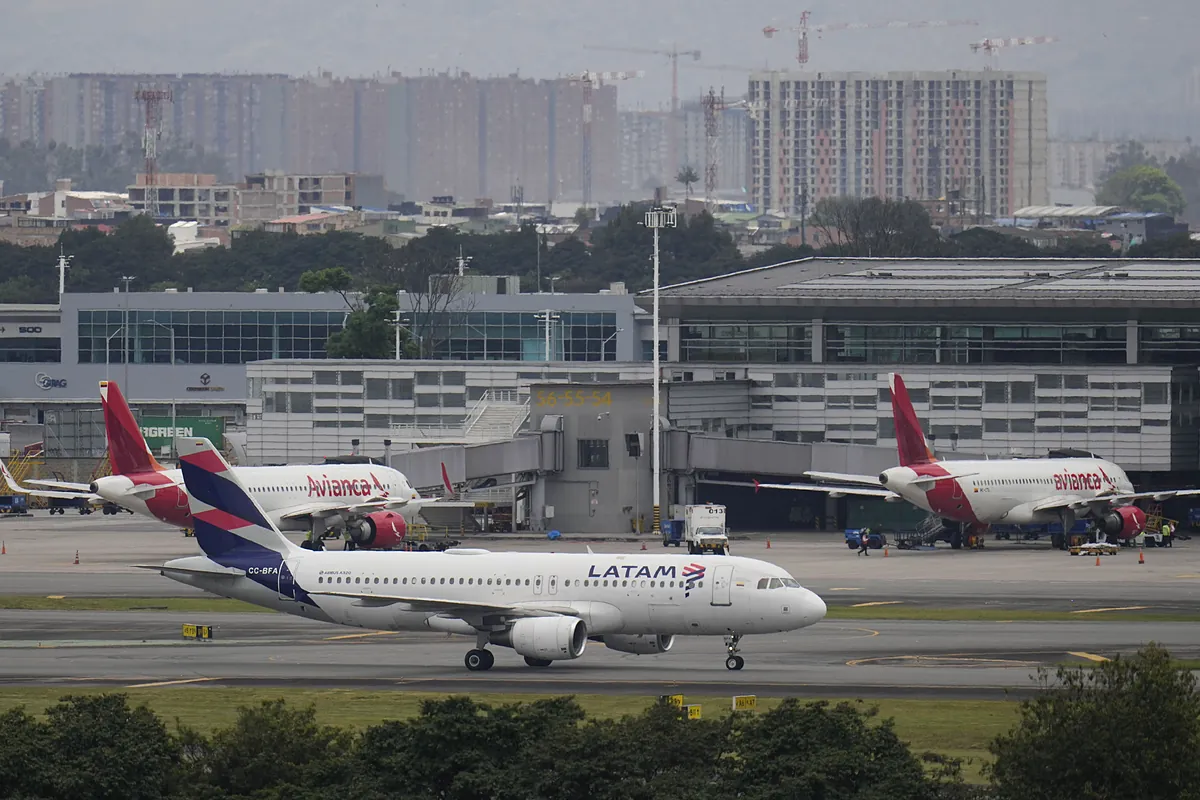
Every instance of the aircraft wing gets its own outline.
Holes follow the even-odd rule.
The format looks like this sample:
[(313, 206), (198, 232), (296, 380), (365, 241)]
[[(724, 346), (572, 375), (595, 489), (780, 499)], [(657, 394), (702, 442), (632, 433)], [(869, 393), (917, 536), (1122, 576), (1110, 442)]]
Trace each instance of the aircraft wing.
[[(101, 499), (98, 495), (90, 493), (85, 486), (83, 492), (34, 490), (25, 488), (18, 484), (4, 464), (0, 461), (0, 473), (3, 477), (6, 489), (14, 494), (51, 499), (70, 499), (74, 500), (83, 499), (89, 502), (95, 502)], [(40, 483), (37, 481), (29, 481), (33, 483)]]
[(24, 482), (30, 485), (80, 493), (90, 493), (90, 488), (89, 484), (83, 484), (59, 481), (33, 479), (29, 479)]
[(315, 517), (328, 516), (340, 513), (360, 514), (383, 510), (397, 510), (403, 508), (419, 508), (429, 505), (435, 505), (441, 498), (402, 499), (398, 498), (374, 498), (358, 502), (323, 501), (304, 504), (293, 508), (280, 515), (280, 519), (299, 519), (307, 517)]
[(1177, 490), (1152, 491), (1123, 494), (1109, 495), (1096, 498), (1098, 500), (1106, 500), (1114, 503), (1119, 502), (1130, 502), (1141, 499), (1152, 499), (1158, 501), (1181, 497), (1200, 495), (1200, 489), (1181, 489)]
[(413, 596), (372, 593), (329, 591), (309, 591), (310, 596), (327, 596), (354, 599), (359, 605), (371, 607), (394, 605), (403, 605), (408, 611), (442, 614), (470, 621), (484, 616), (511, 619), (526, 617), (557, 616), (576, 616), (577, 612), (569, 606), (548, 606), (524, 607), (520, 605), (503, 605), (483, 602), (461, 601)]
[(757, 489), (777, 489), (782, 490), (822, 492), (834, 495), (848, 495), (882, 497), (891, 500), (901, 500), (900, 496), (896, 493), (881, 487), (873, 488), (861, 486), (840, 486), (800, 483), (790, 484), (764, 483), (756, 481), (752, 483), (729, 481), (706, 481), (711, 484), (745, 487)]
[(1056, 495), (1041, 500), (1031, 505), (1034, 512), (1059, 510), (1062, 509), (1077, 509), (1085, 507), (1089, 504), (1089, 500), (1077, 495)]
[(155, 570), (163, 574), (170, 572), (218, 577), (242, 577), (246, 575), (245, 570), (234, 568), (192, 568), (171, 566), (167, 564), (159, 564), (147, 565), (131, 565), (136, 568)]
[(872, 476), (838, 473), (815, 471), (805, 471), (803, 476), (812, 480), (840, 483), (860, 484), (872, 486), (881, 486), (877, 476)]

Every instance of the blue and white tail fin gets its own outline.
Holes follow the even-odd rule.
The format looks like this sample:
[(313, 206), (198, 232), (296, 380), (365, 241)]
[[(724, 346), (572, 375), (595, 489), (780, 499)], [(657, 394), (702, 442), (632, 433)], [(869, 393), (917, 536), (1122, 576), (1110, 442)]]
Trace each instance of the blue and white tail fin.
[(276, 561), (301, 551), (298, 547), (285, 538), (242, 484), (235, 473), (209, 440), (202, 438), (180, 438), (177, 442), (183, 478), (189, 496), (195, 534), (198, 544), (209, 558), (225, 566), (243, 567), (264, 561)]

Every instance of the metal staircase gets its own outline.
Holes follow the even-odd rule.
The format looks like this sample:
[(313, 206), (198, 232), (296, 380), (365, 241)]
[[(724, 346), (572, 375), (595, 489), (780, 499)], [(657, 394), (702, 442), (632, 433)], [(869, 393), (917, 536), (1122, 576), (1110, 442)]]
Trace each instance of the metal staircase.
[(527, 397), (523, 402), (517, 392), (487, 390), (473, 406), (462, 423), (458, 425), (393, 424), (390, 429), (391, 437), (395, 442), (414, 445), (451, 444), (478, 444), (512, 440), (528, 420), (530, 405)]

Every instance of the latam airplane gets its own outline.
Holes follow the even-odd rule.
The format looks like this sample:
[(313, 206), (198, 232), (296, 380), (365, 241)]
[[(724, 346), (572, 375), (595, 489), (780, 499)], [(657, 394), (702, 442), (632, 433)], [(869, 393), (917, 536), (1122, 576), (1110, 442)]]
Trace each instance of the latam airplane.
[(453, 549), (440, 553), (311, 552), (300, 549), (284, 537), (242, 479), (243, 472), (233, 470), (207, 439), (178, 439), (184, 484), (191, 498), (196, 537), (204, 555), (176, 559), (161, 565), (137, 565), (209, 592), (310, 619), (377, 630), (436, 631), (474, 637), (476, 646), (464, 656), (468, 671), (490, 670), (495, 660), (487, 644), (511, 647), (532, 668), (581, 657), (589, 638), (619, 652), (645, 654), (669, 651), (678, 635), (724, 635), (728, 670), (739, 670), (745, 665), (738, 646), (743, 635), (790, 631), (810, 626), (825, 617), (825, 602), (776, 565), (748, 558), (727, 556), (630, 555), (495, 553), (479, 549)]
[(1161, 500), (1200, 494), (1200, 489), (1136, 492), (1126, 473), (1113, 462), (1096, 458), (1004, 459), (939, 461), (931, 451), (900, 375), (889, 375), (900, 466), (885, 469), (878, 477), (822, 472), (804, 472), (810, 480), (842, 484), (834, 486), (810, 484), (755, 484), (758, 488), (828, 492), (835, 495), (856, 495), (882, 497), (891, 502), (905, 501), (949, 520), (981, 528), (994, 524), (1023, 525), (1061, 523), (1065, 532), (1079, 519), (1091, 519), (1099, 534), (1127, 540), (1143, 532), (1147, 515), (1131, 503), (1143, 499)]
[[(408, 528), (423, 507), (437, 503), (440, 498), (421, 498), (402, 473), (389, 467), (367, 464), (348, 465), (236, 467), (242, 481), (279, 528), (314, 533), (303, 545), (307, 549), (324, 549), (320, 534), (327, 529), (345, 528), (349, 548), (380, 549), (392, 547), (403, 541)], [(90, 484), (28, 479), (30, 485), (46, 487), (53, 491), (28, 492), (36, 496), (69, 496), (104, 501), (181, 528), (193, 528), (188, 494), (179, 469), (166, 469), (153, 456), (130, 409), (114, 381), (99, 382), (112, 475), (98, 478)], [(450, 488), (443, 465), (443, 479)]]

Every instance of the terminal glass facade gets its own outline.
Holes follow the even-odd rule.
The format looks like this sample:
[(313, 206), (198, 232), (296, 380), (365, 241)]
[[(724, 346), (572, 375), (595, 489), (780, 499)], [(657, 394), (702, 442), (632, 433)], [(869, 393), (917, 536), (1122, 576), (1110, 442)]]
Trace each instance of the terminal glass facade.
[(757, 322), (690, 322), (682, 326), (680, 332), (680, 361), (699, 363), (708, 362), (798, 363), (812, 362), (811, 324), (755, 321)]
[[(456, 360), (546, 361), (546, 321), (542, 312), (487, 312), (443, 312), (435, 315), (433, 339), (429, 344), (434, 358)], [(616, 313), (559, 311), (552, 313), (550, 333), (551, 361), (616, 361)]]
[(0, 339), (0, 363), (61, 363), (61, 341), (55, 337), (28, 337), (17, 339)]
[(1095, 365), (1122, 364), (1126, 362), (1126, 327), (1122, 325), (1054, 325), (1042, 323), (1015, 322), (991, 325), (856, 324), (824, 323), (824, 360), (829, 363), (896, 364)]
[[(346, 314), (342, 311), (213, 311), (80, 310), (78, 324), (79, 363), (170, 363), (173, 344), (176, 364), (238, 364), (273, 358), (326, 358), (325, 348), (330, 335), (342, 329)], [(128, 313), (128, 331), (124, 328)]]

